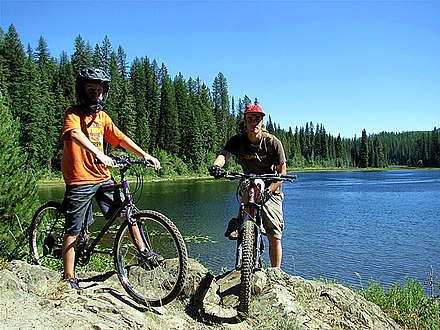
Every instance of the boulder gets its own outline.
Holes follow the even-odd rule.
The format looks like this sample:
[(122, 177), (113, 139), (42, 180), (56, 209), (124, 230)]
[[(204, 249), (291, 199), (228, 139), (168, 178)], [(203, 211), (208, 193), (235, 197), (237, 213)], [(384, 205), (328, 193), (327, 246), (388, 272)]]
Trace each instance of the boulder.
[(200, 264), (191, 258), (187, 280), (180, 296), (168, 305), (156, 308), (140, 305), (135, 302), (128, 296), (120, 285), (116, 274), (112, 271), (105, 273), (90, 273), (78, 274), (85, 289), (80, 291), (73, 290), (67, 284), (60, 281), (60, 274), (45, 267), (30, 265), (22, 261), (11, 261), (8, 268), (0, 271), (0, 329), (178, 329), (192, 330), (205, 329), (249, 329), (270, 327), (276, 329), (399, 329), (399, 325), (385, 315), (379, 307), (363, 298), (350, 289), (338, 284), (329, 284), (289, 275), (278, 268), (270, 268), (256, 272), (253, 277), (250, 317), (244, 320), (237, 315), (238, 297), (240, 282), (240, 271), (233, 270), (216, 277)]

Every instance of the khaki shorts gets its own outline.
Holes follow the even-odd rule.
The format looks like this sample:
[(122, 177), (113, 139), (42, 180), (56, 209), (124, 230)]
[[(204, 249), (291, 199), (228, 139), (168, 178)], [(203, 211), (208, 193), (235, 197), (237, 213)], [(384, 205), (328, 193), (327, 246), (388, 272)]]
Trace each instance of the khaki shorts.
[(274, 192), (269, 200), (263, 206), (263, 210), (262, 215), (264, 228), (267, 234), (272, 236), (278, 239), (281, 239), (284, 226), (282, 204), (284, 197), (283, 192)]

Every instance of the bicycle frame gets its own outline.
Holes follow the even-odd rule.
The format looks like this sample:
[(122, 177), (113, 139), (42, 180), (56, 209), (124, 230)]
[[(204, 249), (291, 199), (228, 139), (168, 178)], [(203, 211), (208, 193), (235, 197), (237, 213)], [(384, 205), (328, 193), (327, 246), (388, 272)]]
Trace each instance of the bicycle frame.
[[(77, 259), (84, 258), (88, 263), (88, 260), (93, 253), (97, 253), (113, 255), (113, 251), (96, 250), (96, 248), (100, 241), (105, 235), (117, 219), (119, 214), (125, 209), (125, 221), (129, 221), (132, 225), (135, 223), (131, 216), (134, 210), (138, 210), (133, 201), (128, 182), (125, 177), (125, 173), (129, 168), (122, 163), (122, 167), (120, 169), (121, 181), (120, 183), (108, 184), (103, 185), (98, 189), (106, 191), (115, 190), (121, 190), (125, 198), (121, 205), (112, 215), (107, 221), (103, 228), (99, 232), (97, 236), (92, 241), (89, 246), (84, 246), (82, 252), (81, 250), (77, 251)], [(85, 218), (82, 229), (80, 233), (81, 237), (86, 237), (87, 227), (87, 218)], [(129, 226), (129, 230), (132, 237), (133, 237), (133, 233), (132, 226)], [(147, 240), (143, 237), (144, 233), (141, 233), (145, 245)], [(145, 246), (148, 250), (149, 246)]]

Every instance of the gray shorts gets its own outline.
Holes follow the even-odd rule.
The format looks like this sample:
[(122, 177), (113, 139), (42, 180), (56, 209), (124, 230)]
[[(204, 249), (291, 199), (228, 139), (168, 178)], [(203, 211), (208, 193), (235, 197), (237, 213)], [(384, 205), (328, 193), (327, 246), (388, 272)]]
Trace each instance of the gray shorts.
[(87, 219), (87, 226), (90, 226), (93, 222), (92, 203), (92, 199), (94, 196), (105, 218), (108, 219), (118, 210), (124, 200), (124, 196), (119, 189), (105, 190), (99, 189), (102, 185), (109, 184), (115, 184), (114, 180), (110, 180), (105, 182), (97, 184), (75, 185), (66, 185), (66, 190), (64, 200), (64, 205), (66, 212), (66, 221), (65, 225), (66, 233), (71, 234), (78, 234), (81, 230), (84, 224), (85, 219)]
[(282, 208), (282, 204), (284, 197), (283, 192), (275, 192), (267, 202), (263, 205), (262, 212), (263, 225), (266, 233), (278, 239), (281, 239), (284, 226), (283, 212)]

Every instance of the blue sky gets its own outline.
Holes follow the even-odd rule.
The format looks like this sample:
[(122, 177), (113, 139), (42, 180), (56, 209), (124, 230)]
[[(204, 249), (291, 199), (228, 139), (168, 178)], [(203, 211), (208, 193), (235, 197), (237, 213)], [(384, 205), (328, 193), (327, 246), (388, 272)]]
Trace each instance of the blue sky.
[(349, 138), (359, 135), (364, 127), (370, 135), (381, 131), (396, 132), (433, 129), (440, 126), (440, 1), (198, 1), (0, 1), (0, 27), (5, 31), (13, 23), (25, 47), (29, 44), (35, 49), (40, 36), (44, 36), (53, 57), (59, 58), (63, 50), (72, 55), (75, 38), (79, 35), (93, 46), (108, 36), (114, 49), (120, 45), (125, 50), (129, 64), (136, 57), (148, 57), (166, 65), (172, 78), (180, 71), (186, 79), (199, 77), (209, 88), (220, 71), (228, 80), (229, 94), (237, 100), (247, 95), (253, 100), (256, 96), (266, 113), (283, 128), (302, 126), (307, 122), (322, 123), (329, 133)]

